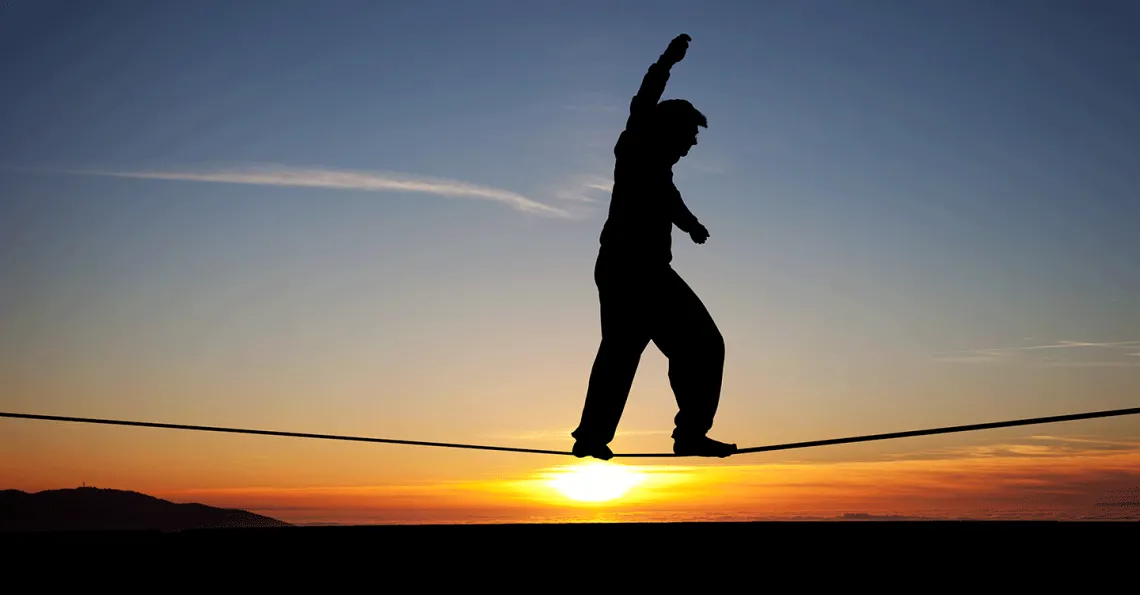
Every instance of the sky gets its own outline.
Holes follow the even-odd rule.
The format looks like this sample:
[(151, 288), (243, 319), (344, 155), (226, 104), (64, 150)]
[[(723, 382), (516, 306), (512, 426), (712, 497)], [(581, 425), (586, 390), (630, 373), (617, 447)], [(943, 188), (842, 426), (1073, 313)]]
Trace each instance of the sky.
[[(1140, 57), (1140, 7), (1124, 1), (906, 2), (529, 2), (199, 1), (182, 3), (10, 1), (0, 13), (0, 411), (569, 450), (600, 334), (593, 268), (612, 183), (613, 149), (644, 71), (680, 32), (693, 38), (686, 58), (674, 67), (664, 98), (687, 98), (709, 118), (697, 147), (674, 168), (677, 187), (712, 236), (703, 246), (674, 231), (674, 266), (704, 300), (726, 338), (727, 356), (721, 405), (711, 437), (746, 446), (1140, 406)], [(30, 491), (91, 485), (253, 510), (293, 522), (512, 522), (516, 521), (825, 518), (862, 514), (911, 517), (1062, 518), (1104, 513), (1113, 493), (1140, 502), (1140, 419), (1132, 417), (732, 457), (593, 465), (566, 458), (0, 419), (0, 487)], [(643, 357), (614, 451), (668, 451), (675, 407), (662, 354), (651, 344)], [(593, 502), (559, 486), (584, 473), (617, 496)]]

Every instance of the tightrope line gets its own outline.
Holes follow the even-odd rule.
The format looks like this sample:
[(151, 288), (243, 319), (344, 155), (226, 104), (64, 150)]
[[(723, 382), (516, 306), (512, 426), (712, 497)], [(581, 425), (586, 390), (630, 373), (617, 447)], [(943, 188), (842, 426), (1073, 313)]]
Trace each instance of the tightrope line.
[[(0, 417), (22, 419), (157, 428), (316, 439), (407, 445), (568, 456), (573, 456), (572, 452), (566, 451), (438, 442), (280, 431), (176, 424), (20, 413), (0, 412)], [(778, 451), (863, 442), (1021, 426), (1140, 414), (1140, 407), (1131, 408), (965, 425), (799, 442), (741, 448), (734, 454)], [(678, 455), (671, 453), (616, 453), (613, 457), (628, 458), (674, 458), (691, 455)]]

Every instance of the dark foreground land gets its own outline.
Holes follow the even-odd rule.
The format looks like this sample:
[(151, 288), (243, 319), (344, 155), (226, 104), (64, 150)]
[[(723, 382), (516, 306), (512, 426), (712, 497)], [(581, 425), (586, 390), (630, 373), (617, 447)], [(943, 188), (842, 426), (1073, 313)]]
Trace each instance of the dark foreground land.
[[(496, 578), (537, 573), (558, 583), (583, 579), (577, 574), (599, 569), (667, 582), (683, 576), (702, 581), (705, 573), (740, 576), (746, 580), (793, 578), (800, 587), (840, 586), (850, 581), (859, 584), (895, 583), (921, 570), (922, 591), (942, 581), (963, 580), (1048, 582), (1061, 575), (1080, 574), (1083, 588), (1110, 578), (1129, 576), (1140, 556), (1140, 521), (1106, 522), (839, 521), (806, 522), (516, 525), (460, 525), (228, 528), (175, 531), (0, 533), (0, 549), (12, 563), (18, 558), (75, 569), (77, 565), (121, 567), (128, 560), (131, 572), (178, 572), (180, 576), (211, 576), (225, 568), (268, 569), (278, 579), (296, 573), (330, 573), (328, 577), (404, 576), (437, 582), (472, 580), (480, 584), (495, 584)], [(456, 574), (455, 568), (474, 565), (489, 575)]]
[(985, 592), (1067, 588), (1087, 592), (1121, 592), (1113, 584), (1130, 581), (1140, 555), (1140, 521), (1016, 522), (864, 520), (714, 523), (670, 523), (299, 527), (244, 511), (175, 503), (128, 491), (82, 488), (31, 493), (0, 491), (0, 564), (11, 584), (73, 584), (91, 591), (104, 584), (114, 589), (139, 583), (148, 593), (159, 587), (188, 589), (188, 583), (206, 583), (211, 590), (397, 591), (471, 590), (476, 585), (500, 591), (650, 591), (688, 591), (809, 592), (851, 590), (855, 585), (911, 592), (943, 591), (949, 584)]

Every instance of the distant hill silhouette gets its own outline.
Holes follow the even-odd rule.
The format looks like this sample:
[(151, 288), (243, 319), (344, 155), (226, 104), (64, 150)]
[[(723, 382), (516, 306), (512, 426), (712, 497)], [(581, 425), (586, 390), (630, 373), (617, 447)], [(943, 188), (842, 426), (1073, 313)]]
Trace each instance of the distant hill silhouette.
[(49, 490), (33, 493), (16, 490), (0, 490), (0, 531), (150, 530), (171, 531), (204, 528), (290, 527), (289, 523), (237, 509), (223, 509), (195, 503), (175, 503), (132, 491), (86, 487), (70, 489)]

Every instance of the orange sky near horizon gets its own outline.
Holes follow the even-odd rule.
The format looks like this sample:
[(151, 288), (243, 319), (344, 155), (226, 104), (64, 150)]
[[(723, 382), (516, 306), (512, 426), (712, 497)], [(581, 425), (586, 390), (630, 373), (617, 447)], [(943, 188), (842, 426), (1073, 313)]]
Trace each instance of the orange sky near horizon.
[[(244, 509), (296, 524), (571, 522), (834, 519), (848, 515), (931, 518), (1023, 519), (1135, 518), (1140, 510), (1140, 438), (1103, 438), (1135, 426), (1125, 418), (863, 444), (741, 456), (724, 460), (676, 459), (660, 463), (646, 459), (604, 463), (542, 456), (461, 451), (434, 452), (437, 461), (451, 459), (467, 473), (426, 465), (413, 473), (392, 473), (432, 449), (168, 431), (167, 440), (183, 443), (180, 457), (130, 446), (145, 430), (2, 420), (4, 430), (40, 431), (39, 435), (67, 432), (90, 447), (78, 450), (66, 444), (19, 453), (4, 448), (0, 462), (7, 486), (31, 491), (80, 485), (133, 490), (170, 500)], [(620, 467), (634, 480), (622, 496), (606, 502), (577, 502), (551, 483), (570, 469)]]
[(165, 494), (168, 498), (245, 508), (297, 524), (444, 523), (499, 522), (644, 522), (833, 519), (847, 515), (873, 515), (877, 517), (958, 518), (1001, 520), (1111, 518), (1140, 513), (1140, 447), (1140, 441), (1114, 446), (1131, 450), (1098, 453), (1064, 454), (1061, 449), (1023, 445), (1008, 455), (990, 455), (983, 450), (947, 454), (948, 458), (851, 463), (729, 464), (720, 466), (646, 465), (619, 464), (643, 476), (641, 483), (613, 502), (576, 503), (548, 483), (564, 469), (605, 463), (576, 463), (548, 468), (529, 477), (400, 485), (178, 491)]

